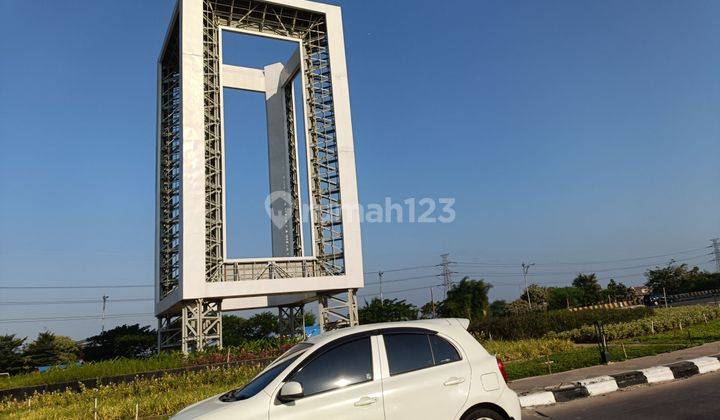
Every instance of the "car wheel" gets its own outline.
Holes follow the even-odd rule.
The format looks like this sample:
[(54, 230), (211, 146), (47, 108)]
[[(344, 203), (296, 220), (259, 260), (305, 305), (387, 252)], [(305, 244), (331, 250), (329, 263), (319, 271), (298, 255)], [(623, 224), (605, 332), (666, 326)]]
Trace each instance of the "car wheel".
[(505, 417), (496, 411), (488, 408), (476, 408), (466, 413), (462, 418), (462, 420), (505, 420)]

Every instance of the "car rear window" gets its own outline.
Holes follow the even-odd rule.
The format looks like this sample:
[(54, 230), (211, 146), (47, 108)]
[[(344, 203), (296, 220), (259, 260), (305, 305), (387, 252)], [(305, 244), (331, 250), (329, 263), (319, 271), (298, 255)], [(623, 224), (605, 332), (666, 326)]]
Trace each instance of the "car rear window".
[(431, 335), (429, 337), (434, 359), (435, 365), (449, 363), (460, 360), (461, 358), (455, 347), (446, 340), (436, 335)]

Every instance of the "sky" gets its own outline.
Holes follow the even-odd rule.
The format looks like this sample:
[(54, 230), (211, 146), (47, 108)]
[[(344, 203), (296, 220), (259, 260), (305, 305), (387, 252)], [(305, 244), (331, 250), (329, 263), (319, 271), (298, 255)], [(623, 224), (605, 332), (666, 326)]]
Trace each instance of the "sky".
[[(365, 223), (361, 226), (367, 287), (359, 291), (361, 302), (379, 292), (376, 271), (384, 270), (384, 295), (422, 304), (429, 299), (429, 286), (439, 284), (440, 253), (449, 253), (455, 280), (467, 275), (492, 282), (491, 299), (513, 300), (521, 293), (521, 262), (534, 263), (528, 281), (550, 285), (568, 284), (577, 272), (597, 272), (603, 284), (613, 277), (628, 284), (641, 284), (644, 269), (676, 260), (712, 269), (709, 240), (720, 235), (720, 44), (720, 3), (711, 1), (451, 1), (337, 1), (343, 11), (360, 202), (364, 204), (453, 197), (456, 217), (452, 223)], [(0, 0), (0, 332), (32, 337), (46, 329), (80, 339), (100, 332), (101, 296), (108, 295), (106, 328), (125, 323), (153, 324), (152, 287), (109, 287), (152, 285), (153, 271), (156, 61), (175, 2), (167, 0), (31, 2)], [(270, 228), (262, 207), (268, 185), (262, 96), (233, 91), (226, 93), (228, 188), (237, 193), (228, 195), (230, 251), (235, 256), (268, 256)], [(226, 40), (226, 62), (258, 67), (288, 59), (288, 45), (235, 38)]]

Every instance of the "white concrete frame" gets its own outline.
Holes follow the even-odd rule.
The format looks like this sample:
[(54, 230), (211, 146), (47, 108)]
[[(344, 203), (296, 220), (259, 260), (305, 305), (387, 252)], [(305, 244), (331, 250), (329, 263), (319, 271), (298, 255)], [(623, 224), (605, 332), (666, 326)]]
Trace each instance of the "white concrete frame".
[[(183, 300), (203, 299), (223, 299), (222, 310), (258, 308), (286, 304), (311, 297), (316, 293), (348, 290), (364, 287), (355, 162), (341, 12), (340, 7), (301, 0), (285, 0), (268, 2), (324, 14), (326, 19), (336, 133), (343, 233), (344, 274), (331, 276), (287, 278), (230, 282), (207, 282), (205, 278), (205, 184), (203, 70), (203, 0), (180, 0), (175, 16), (180, 26), (180, 58), (182, 101), (182, 151), (181, 226), (181, 274), (178, 288), (160, 301), (156, 290), (155, 313), (160, 315), (176, 311)], [(246, 69), (220, 63), (221, 90), (225, 82), (251, 90), (261, 91), (262, 79), (258, 69)], [(297, 39), (231, 28), (218, 28), (260, 36), (265, 36), (301, 42)], [(310, 140), (308, 114), (304, 111), (306, 143)], [(306, 81), (300, 68), (304, 100)], [(308, 188), (312, 187), (312, 172), (308, 171)], [(312, 237), (313, 255), (317, 255), (316, 242)], [(306, 146), (309, 163), (311, 150)], [(316, 222), (311, 215), (311, 226)]]

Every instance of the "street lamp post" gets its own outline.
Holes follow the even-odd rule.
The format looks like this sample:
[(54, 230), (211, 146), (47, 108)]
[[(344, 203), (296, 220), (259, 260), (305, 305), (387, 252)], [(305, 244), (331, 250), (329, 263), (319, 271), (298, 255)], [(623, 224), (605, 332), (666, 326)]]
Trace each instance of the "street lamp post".
[(533, 309), (532, 308), (531, 300), (528, 287), (527, 276), (530, 267), (535, 265), (535, 263), (526, 264), (524, 262), (521, 264), (523, 276), (525, 286), (525, 290), (528, 303), (529, 309)]

